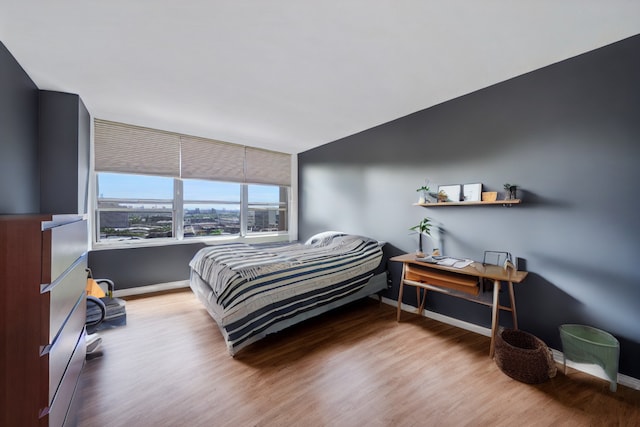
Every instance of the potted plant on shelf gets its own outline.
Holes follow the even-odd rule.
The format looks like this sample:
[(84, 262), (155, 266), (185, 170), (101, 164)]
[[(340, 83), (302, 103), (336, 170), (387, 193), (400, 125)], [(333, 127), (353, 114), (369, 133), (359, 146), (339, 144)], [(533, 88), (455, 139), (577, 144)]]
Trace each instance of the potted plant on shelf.
[(437, 194), (438, 203), (439, 202), (445, 202), (448, 200), (448, 196), (446, 192), (442, 190), (440, 190)]
[(517, 199), (517, 192), (518, 186), (514, 184), (505, 183), (504, 185), (505, 193), (505, 200), (513, 200)]
[(430, 187), (427, 185), (425, 185), (420, 187), (415, 191), (420, 192), (421, 192), (421, 196), (419, 198), (418, 203), (421, 204), (427, 203), (427, 198)]
[(418, 241), (419, 245), (418, 250), (416, 254), (419, 257), (424, 257), (425, 255), (423, 251), (422, 240), (422, 234), (430, 236), (430, 229), (431, 225), (429, 217), (425, 217), (416, 225), (409, 229), (418, 232)]

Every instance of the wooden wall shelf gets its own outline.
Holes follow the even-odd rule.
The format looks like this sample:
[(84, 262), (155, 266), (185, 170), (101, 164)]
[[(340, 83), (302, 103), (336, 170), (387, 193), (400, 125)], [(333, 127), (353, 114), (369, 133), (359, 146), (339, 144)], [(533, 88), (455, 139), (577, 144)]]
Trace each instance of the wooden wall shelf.
[(513, 199), (509, 200), (483, 201), (454, 202), (422, 203), (416, 203), (413, 205), (429, 208), (433, 207), (456, 206), (463, 206), (496, 205), (510, 206), (522, 203), (520, 199)]

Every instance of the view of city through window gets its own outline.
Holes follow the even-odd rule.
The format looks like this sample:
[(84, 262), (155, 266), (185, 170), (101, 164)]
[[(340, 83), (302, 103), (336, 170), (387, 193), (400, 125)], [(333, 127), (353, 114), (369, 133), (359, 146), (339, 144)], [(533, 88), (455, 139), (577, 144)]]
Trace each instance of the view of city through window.
[[(287, 231), (288, 188), (272, 185), (247, 185), (246, 217), (246, 230), (242, 230), (241, 216), (243, 211), (242, 195), (244, 184), (198, 180), (180, 180), (168, 177), (109, 173), (97, 173), (98, 186), (97, 217), (99, 230), (98, 241), (108, 241), (137, 240), (155, 238), (199, 237)], [(176, 224), (182, 224), (182, 231), (177, 230)], [(182, 187), (181, 191), (174, 190), (174, 186)]]

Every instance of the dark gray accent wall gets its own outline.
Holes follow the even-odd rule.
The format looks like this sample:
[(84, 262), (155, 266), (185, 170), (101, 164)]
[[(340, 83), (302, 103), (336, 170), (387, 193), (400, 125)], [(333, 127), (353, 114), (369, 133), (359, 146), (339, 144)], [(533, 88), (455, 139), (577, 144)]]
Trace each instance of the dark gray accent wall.
[(89, 169), (90, 116), (84, 104), (78, 95), (60, 92), (42, 90), (39, 94), (39, 147), (40, 169), (40, 208), (42, 212), (68, 214), (87, 214), (87, 208)]
[(3, 44), (0, 42), (0, 214), (39, 213), (38, 128), (38, 88)]
[(187, 280), (189, 276), (189, 262), (197, 251), (206, 245), (200, 243), (178, 244), (162, 246), (101, 250), (89, 251), (88, 264), (95, 278), (108, 278), (113, 280), (117, 290), (126, 289), (175, 281)]
[[(588, 324), (612, 332), (621, 342), (620, 372), (640, 379), (640, 271), (637, 266), (640, 249), (639, 197), (640, 167), (640, 36), (636, 36), (470, 94), (300, 154), (299, 158), (299, 221), (300, 240), (322, 230), (335, 229), (367, 235), (387, 242), (385, 249), (388, 256), (417, 250), (417, 236), (407, 230), (427, 215), (441, 231), (432, 233), (447, 255), (482, 260), (484, 250), (505, 250), (520, 258), (520, 268), (530, 271), (527, 281), (515, 287), (520, 328), (536, 334), (554, 348), (561, 349), (558, 326), (564, 323)], [(520, 184), (523, 204), (509, 208), (500, 206), (478, 206), (425, 208), (412, 206), (420, 195), (415, 191), (428, 178), (434, 188), (441, 184), (483, 183), (485, 191), (501, 191), (505, 182)], [(489, 308), (437, 294), (428, 298), (427, 309), (484, 326), (490, 326)], [(389, 263), (393, 285), (387, 296), (397, 300), (400, 267)], [(414, 292), (408, 292), (404, 302), (415, 304)], [(510, 326), (508, 313), (502, 312), (501, 324)]]

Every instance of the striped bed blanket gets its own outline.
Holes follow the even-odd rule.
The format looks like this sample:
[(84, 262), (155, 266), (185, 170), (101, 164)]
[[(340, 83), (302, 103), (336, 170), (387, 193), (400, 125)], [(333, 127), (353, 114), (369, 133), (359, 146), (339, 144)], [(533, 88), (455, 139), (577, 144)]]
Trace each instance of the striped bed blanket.
[(240, 243), (224, 244), (203, 248), (191, 259), (191, 287), (221, 328), (231, 354), (269, 333), (283, 328), (275, 328), (276, 324), (314, 310), (321, 306), (333, 306), (338, 301), (363, 291), (382, 260), (382, 250), (378, 241), (366, 237), (351, 235), (336, 235), (313, 244), (291, 244), (275, 247), (261, 247)]

